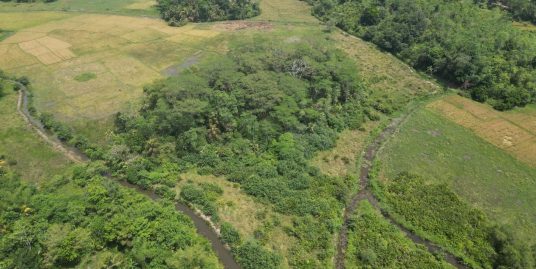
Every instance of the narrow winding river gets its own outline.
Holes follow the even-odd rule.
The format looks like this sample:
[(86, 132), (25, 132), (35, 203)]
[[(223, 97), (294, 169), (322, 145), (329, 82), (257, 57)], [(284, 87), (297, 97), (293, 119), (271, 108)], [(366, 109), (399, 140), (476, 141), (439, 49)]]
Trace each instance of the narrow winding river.
[[(43, 125), (39, 120), (34, 118), (29, 112), (28, 105), (28, 96), (26, 87), (18, 82), (12, 81), (20, 87), (17, 108), (18, 111), (24, 119), (37, 134), (54, 148), (65, 155), (69, 159), (77, 163), (89, 162), (89, 158), (77, 149), (67, 145), (58, 139), (51, 133), (45, 129)], [(211, 244), (212, 248), (225, 269), (240, 269), (240, 267), (233, 257), (230, 251), (220, 239), (219, 236), (209, 224), (193, 210), (185, 204), (177, 202), (175, 205), (176, 210), (190, 217), (192, 220), (199, 234), (207, 239)], [(108, 176), (110, 179), (119, 183), (123, 186), (134, 190), (154, 200), (158, 200), (159, 196), (152, 191), (146, 190), (125, 181), (116, 180)]]

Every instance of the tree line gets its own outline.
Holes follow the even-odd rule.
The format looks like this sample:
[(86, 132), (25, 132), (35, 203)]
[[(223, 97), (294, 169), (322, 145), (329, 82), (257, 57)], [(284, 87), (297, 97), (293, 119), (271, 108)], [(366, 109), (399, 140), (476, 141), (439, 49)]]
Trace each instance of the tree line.
[(252, 0), (235, 0), (231, 1), (227, 0), (157, 0), (157, 8), (160, 13), (162, 18), (167, 21), (170, 25), (179, 26), (189, 22), (201, 22), (225, 20), (235, 20), (248, 18), (256, 16), (260, 14), (260, 9), (258, 3)]
[(490, 103), (495, 109), (504, 110), (536, 102), (536, 38), (534, 34), (514, 28), (509, 17), (500, 10), (483, 8), (472, 1), (416, 0), (306, 0), (314, 6), (313, 13), (322, 20), (335, 25), (352, 34), (372, 42), (381, 48), (394, 54), (415, 68), (434, 75), (459, 88), (476, 100)]
[(532, 0), (474, 0), (479, 3), (486, 4), (490, 7), (498, 7), (505, 10), (510, 13), (511, 13), (514, 19), (524, 21), (529, 21), (536, 24), (536, 1)]

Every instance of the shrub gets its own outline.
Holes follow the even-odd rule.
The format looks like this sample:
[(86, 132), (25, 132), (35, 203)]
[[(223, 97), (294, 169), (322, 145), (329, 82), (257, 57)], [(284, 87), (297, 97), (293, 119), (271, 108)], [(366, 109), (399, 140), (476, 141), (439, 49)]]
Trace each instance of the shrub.
[(221, 238), (223, 242), (228, 244), (231, 246), (236, 246), (240, 244), (241, 242), (240, 234), (238, 232), (230, 223), (225, 222), (221, 224), (220, 230), (221, 234)]
[(272, 269), (279, 268), (281, 261), (281, 257), (278, 255), (268, 251), (264, 249), (255, 241), (248, 241), (237, 248), (233, 252), (236, 257), (238, 263), (245, 269)]

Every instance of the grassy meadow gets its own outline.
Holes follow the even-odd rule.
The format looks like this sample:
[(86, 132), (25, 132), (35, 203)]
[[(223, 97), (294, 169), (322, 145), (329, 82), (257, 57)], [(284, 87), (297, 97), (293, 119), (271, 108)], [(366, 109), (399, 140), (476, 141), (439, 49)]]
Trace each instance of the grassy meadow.
[(106, 0), (94, 0), (90, 1), (84, 0), (59, 0), (54, 2), (46, 3), (39, 1), (31, 3), (0, 2), (0, 12), (35, 11), (54, 11), (67, 12), (90, 13), (106, 13), (126, 15), (158, 17), (158, 13), (154, 7), (156, 0), (116, 0), (112, 1)]
[(536, 114), (533, 106), (506, 112), (499, 112), (487, 105), (479, 103), (457, 95), (451, 95), (431, 103), (427, 107), (451, 121), (472, 131), (478, 136), (499, 148), (504, 150), (522, 162), (532, 167), (536, 167)]
[(448, 185), (460, 196), (474, 206), (482, 210), (492, 219), (500, 224), (513, 228), (518, 238), (532, 242), (536, 242), (536, 214), (534, 210), (536, 203), (534, 192), (536, 192), (536, 169), (518, 160), (506, 152), (483, 139), (470, 130), (451, 121), (436, 110), (434, 105), (444, 100), (440, 99), (427, 107), (414, 113), (382, 150), (378, 158), (381, 162), (380, 179), (385, 180), (393, 179), (401, 172), (408, 172), (422, 176), (432, 183), (443, 183)]
[(18, 94), (11, 89), (12, 85), (5, 85), (6, 88), (4, 92), (6, 95), (0, 97), (0, 137), (0, 155), (8, 156), (3, 165), (8, 165), (18, 173), (21, 174), (23, 178), (33, 182), (38, 182), (44, 178), (49, 178), (54, 175), (59, 174), (70, 166), (70, 161), (60, 153), (55, 151), (38, 136), (26, 123), (17, 111), (17, 106)]

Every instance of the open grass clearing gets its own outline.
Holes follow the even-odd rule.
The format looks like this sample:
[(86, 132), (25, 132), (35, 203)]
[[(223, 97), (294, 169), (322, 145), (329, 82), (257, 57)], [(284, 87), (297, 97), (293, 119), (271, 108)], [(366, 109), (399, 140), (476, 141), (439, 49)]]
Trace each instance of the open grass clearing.
[(38, 182), (60, 173), (69, 167), (70, 161), (60, 153), (55, 151), (36, 134), (33, 131), (22, 118), (17, 111), (18, 94), (11, 89), (13, 86), (6, 83), (6, 87), (4, 91), (6, 95), (0, 98), (0, 138), (0, 155), (6, 156), (7, 160), (5, 164), (9, 165), (26, 180), (34, 182)]
[(456, 124), (430, 109), (422, 109), (414, 114), (401, 128), (399, 132), (388, 143), (379, 155), (381, 162), (381, 180), (393, 179), (400, 173), (405, 171), (422, 176), (432, 182), (446, 183), (459, 195), (471, 204), (487, 213), (497, 223), (512, 228), (518, 238), (526, 240), (531, 243), (536, 241), (536, 213), (534, 209), (536, 205), (536, 170), (516, 159), (507, 153), (477, 136), (470, 130)]
[(311, 7), (307, 3), (303, 1), (291, 0), (261, 0), (260, 2), (261, 14), (258, 16), (251, 19), (251, 20), (270, 21), (278, 23), (308, 23), (314, 25), (318, 25), (319, 21), (311, 15)]
[(36, 12), (29, 14), (25, 11), (3, 12), (6, 11), (4, 7), (5, 3), (0, 1), (0, 29), (6, 30), (15, 31), (39, 25), (49, 22), (65, 19), (74, 15), (70, 14), (56, 12)]
[(350, 175), (357, 175), (357, 166), (356, 161), (360, 156), (365, 147), (367, 138), (371, 130), (378, 126), (379, 122), (367, 122), (363, 128), (363, 130), (346, 130), (341, 133), (334, 148), (328, 151), (319, 152), (312, 161), (313, 165), (319, 168), (321, 172), (327, 175), (343, 177)]
[(504, 150), (521, 161), (531, 166), (536, 167), (536, 113), (534, 107), (530, 107), (506, 112), (499, 112), (487, 105), (479, 103), (457, 95), (451, 95), (434, 102), (428, 105), (428, 108), (440, 114), (447, 119), (473, 131), (474, 133), (488, 142)]
[(402, 108), (411, 100), (417, 97), (426, 95), (440, 90), (439, 86), (424, 77), (419, 73), (392, 55), (387, 53), (382, 52), (374, 45), (352, 36), (345, 34), (341, 31), (337, 31), (331, 36), (343, 51), (344, 50), (351, 58), (355, 60), (365, 84), (371, 91), (370, 95), (372, 102), (376, 103), (375, 107), (388, 113)]

